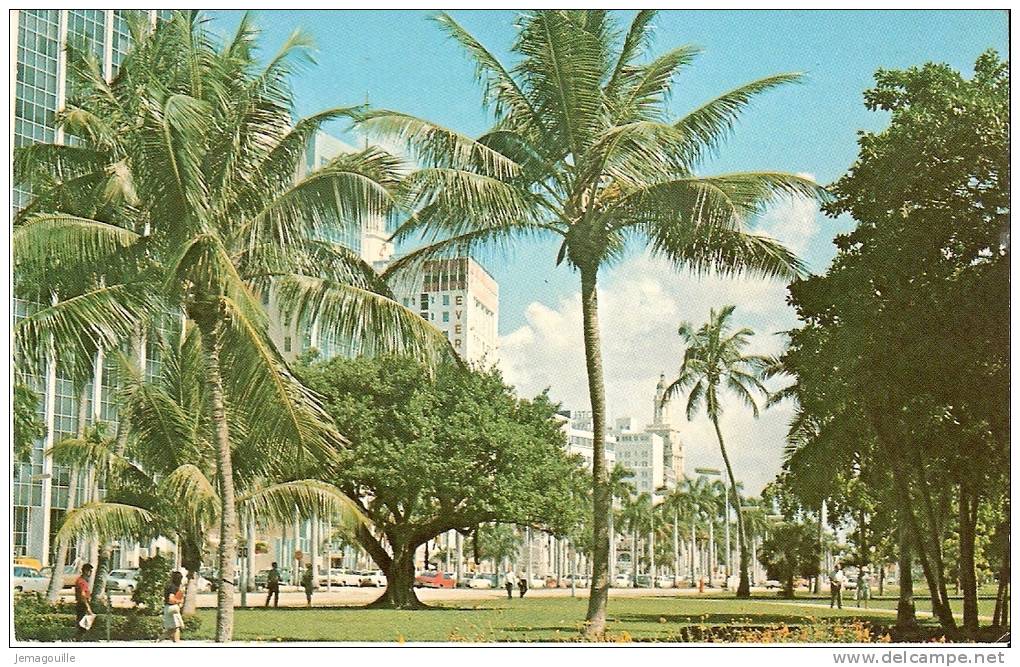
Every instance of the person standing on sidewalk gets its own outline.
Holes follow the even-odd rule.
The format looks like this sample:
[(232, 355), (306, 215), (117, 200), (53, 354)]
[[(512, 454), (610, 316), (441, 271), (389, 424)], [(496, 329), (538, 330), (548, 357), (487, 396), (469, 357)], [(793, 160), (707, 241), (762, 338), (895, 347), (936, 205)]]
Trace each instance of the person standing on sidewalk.
[(830, 578), (830, 608), (837, 607), (842, 610), (842, 591), (846, 578), (842, 568), (841, 564), (837, 563), (833, 572)]
[(528, 590), (528, 582), (526, 576), (518, 577), (518, 581), (519, 597), (522, 598), (524, 597)]
[(302, 578), (301, 584), (304, 589), (308, 607), (312, 607), (312, 597), (315, 585), (314, 580), (313, 565), (309, 564)]
[(85, 563), (82, 567), (80, 576), (76, 580), (74, 585), (75, 597), (75, 613), (77, 632), (77, 639), (80, 640), (88, 629), (81, 623), (86, 616), (94, 616), (91, 606), (91, 593), (88, 579), (94, 567), (89, 563)]
[(265, 603), (265, 608), (269, 606), (270, 599), (274, 598), (274, 607), (278, 607), (279, 600), (280, 576), (277, 563), (273, 562), (270, 570), (267, 576), (267, 595)]

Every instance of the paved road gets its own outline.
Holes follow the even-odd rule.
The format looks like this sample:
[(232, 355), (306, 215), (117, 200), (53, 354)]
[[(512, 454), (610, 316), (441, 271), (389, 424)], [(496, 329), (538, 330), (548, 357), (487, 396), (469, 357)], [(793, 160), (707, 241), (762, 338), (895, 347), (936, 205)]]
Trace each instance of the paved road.
[[(383, 588), (370, 588), (334, 587), (331, 591), (323, 590), (316, 591), (313, 596), (313, 606), (358, 606), (370, 603), (382, 594)], [(419, 599), (425, 602), (496, 599), (505, 598), (505, 590), (453, 589), (433, 589), (423, 588), (416, 590)], [(668, 589), (614, 588), (610, 590), (610, 597), (685, 596), (699, 596), (695, 588)], [(289, 607), (306, 606), (306, 601), (303, 591), (293, 586), (281, 587), (280, 606)], [(529, 598), (542, 597), (570, 597), (571, 589), (532, 589), (527, 592)], [(216, 607), (216, 593), (204, 593), (199, 595), (198, 607)], [(266, 593), (262, 591), (248, 594), (248, 606), (264, 605)], [(114, 594), (112, 598), (115, 607), (132, 606), (128, 596)], [(587, 589), (578, 588), (575, 594), (579, 597), (587, 597)], [(73, 602), (73, 596), (65, 593), (64, 600)], [(235, 598), (235, 606), (240, 606), (240, 593)], [(706, 589), (706, 596), (710, 591), (717, 593), (720, 589)]]

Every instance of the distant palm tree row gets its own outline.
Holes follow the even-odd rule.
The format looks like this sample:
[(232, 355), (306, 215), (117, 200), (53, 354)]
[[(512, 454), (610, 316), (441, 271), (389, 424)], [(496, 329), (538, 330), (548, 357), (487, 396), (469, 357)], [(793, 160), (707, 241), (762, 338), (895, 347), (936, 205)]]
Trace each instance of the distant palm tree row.
[[(36, 196), (15, 218), (12, 242), (18, 295), (41, 305), (13, 330), (18, 372), (24, 376), (62, 373), (81, 391), (106, 357), (123, 352), (123, 415), (115, 432), (83, 431), (53, 452), (90, 480), (84, 506), (71, 512), (57, 536), (61, 544), (86, 533), (104, 543), (145, 526), (189, 543), (208, 530), (218, 530), (218, 642), (231, 639), (240, 511), (268, 521), (287, 508), (342, 514), (349, 500), (311, 475), (317, 467), (334, 465), (343, 441), (315, 396), (295, 378), (268, 335), (270, 317), (261, 298), (271, 293), (284, 321), (309, 322), (351, 343), (354, 354), (401, 353), (431, 364), (455, 357), (442, 333), (392, 299), (389, 283), (419, 273), (426, 261), (493, 247), (508, 249), (532, 235), (556, 240), (555, 265), (565, 262), (580, 278), (586, 374), (593, 417), (592, 579), (585, 633), (604, 636), (608, 594), (613, 485), (604, 452), (606, 407), (597, 300), (598, 277), (634, 242), (682, 269), (787, 279), (803, 273), (801, 262), (781, 244), (746, 227), (777, 196), (821, 197), (819, 186), (800, 176), (774, 171), (705, 176), (702, 167), (756, 95), (799, 78), (795, 73), (767, 77), (732, 90), (675, 119), (666, 104), (676, 75), (696, 57), (697, 49), (685, 45), (653, 58), (649, 52), (654, 12), (639, 11), (625, 31), (606, 10), (522, 12), (514, 45), (515, 66), (506, 67), (448, 14), (436, 20), (473, 60), (494, 125), (478, 139), (396, 111), (340, 106), (294, 122), (290, 74), (308, 60), (309, 41), (298, 31), (264, 64), (255, 55), (258, 33), (247, 16), (225, 44), (212, 40), (200, 15), (184, 11), (152, 30), (141, 20), (131, 23), (132, 49), (109, 82), (89, 49), (68, 48), (67, 68), (73, 94), (55, 119), (68, 141), (20, 148), (15, 155), (15, 178)], [(741, 330), (720, 341), (729, 312), (724, 310), (704, 329), (680, 328), (690, 348), (672, 391), (690, 390), (689, 416), (703, 404), (714, 424), (735, 499), (737, 487), (718, 424), (722, 386), (744, 398), (761, 386), (747, 376), (756, 360), (732, 357), (747, 341)], [(337, 224), (355, 227), (378, 218), (401, 219), (395, 241), (428, 241), (379, 275), (350, 250), (323, 239)], [(349, 117), (365, 134), (404, 144), (409, 155), (401, 158), (372, 147), (340, 157), (300, 179), (295, 178), (309, 141), (326, 122)], [(181, 343), (167, 345), (171, 386), (149, 381), (139, 360), (159, 317), (180, 321)], [(737, 511), (743, 590), (748, 562), (748, 527)], [(685, 511), (675, 505), (674, 529)]]
[[(727, 519), (724, 501), (727, 488), (721, 481), (702, 476), (687, 479), (653, 503), (653, 496), (647, 492), (637, 493), (628, 482), (616, 486), (615, 499), (619, 507), (613, 514), (614, 542), (624, 542), (630, 561), (629, 582), (637, 587), (639, 574), (650, 574), (652, 587), (657, 586), (656, 577), (666, 572), (676, 586), (683, 580), (695, 587), (700, 582), (711, 586), (719, 581), (721, 573), (730, 562), (725, 550), (724, 527), (728, 519), (732, 523), (733, 509)], [(739, 491), (730, 495), (731, 509), (738, 500), (750, 550), (756, 549), (765, 538), (769, 525), (766, 511), (757, 499), (740, 497)], [(611, 478), (626, 478), (630, 473), (618, 463), (611, 472)], [(726, 571), (726, 580), (733, 573)], [(621, 569), (616, 565), (614, 573)]]

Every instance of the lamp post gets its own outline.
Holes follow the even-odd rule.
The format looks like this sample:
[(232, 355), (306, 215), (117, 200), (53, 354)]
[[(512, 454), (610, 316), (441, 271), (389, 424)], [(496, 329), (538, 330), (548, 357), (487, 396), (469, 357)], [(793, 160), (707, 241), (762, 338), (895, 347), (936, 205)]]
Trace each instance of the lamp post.
[(732, 573), (731, 563), (730, 522), (729, 511), (729, 490), (727, 477), (718, 469), (712, 468), (696, 468), (695, 472), (702, 475), (720, 477), (724, 487), (724, 518), (726, 579)]

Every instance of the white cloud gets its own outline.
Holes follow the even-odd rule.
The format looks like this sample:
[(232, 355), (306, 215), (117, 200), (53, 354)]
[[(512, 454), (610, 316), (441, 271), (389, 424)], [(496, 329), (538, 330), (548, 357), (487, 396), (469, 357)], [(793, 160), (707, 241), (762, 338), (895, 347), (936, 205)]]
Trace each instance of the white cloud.
[[(783, 340), (774, 333), (791, 328), (797, 322), (791, 308), (785, 304), (786, 290), (783, 284), (747, 278), (728, 279), (714, 276), (698, 278), (676, 273), (668, 263), (643, 254), (627, 260), (604, 275), (599, 295), (601, 332), (609, 418), (633, 416), (638, 426), (651, 420), (655, 386), (661, 372), (670, 377), (678, 370), (683, 351), (676, 329), (682, 320), (699, 324), (706, 320), (710, 309), (736, 304), (735, 322), (757, 330), (752, 350), (762, 353), (779, 353)], [(575, 293), (551, 307), (534, 301), (526, 308), (526, 324), (500, 339), (501, 366), (507, 381), (516, 386), (522, 395), (533, 395), (549, 386), (551, 396), (568, 408), (587, 409), (589, 404), (583, 355), (580, 296)], [(738, 479), (743, 481), (748, 492), (756, 493), (779, 472), (789, 411), (787, 407), (764, 412), (758, 420), (734, 398), (725, 402), (722, 427)], [(722, 463), (711, 424), (701, 415), (690, 423), (681, 417), (680, 429), (686, 446), (688, 474), (697, 466), (721, 467)]]
[[(756, 227), (780, 241), (800, 256), (805, 256), (810, 243), (817, 235), (820, 230), (820, 209), (815, 201), (801, 197), (789, 197), (779, 200), (759, 217)], [(811, 177), (810, 173), (802, 176)]]

